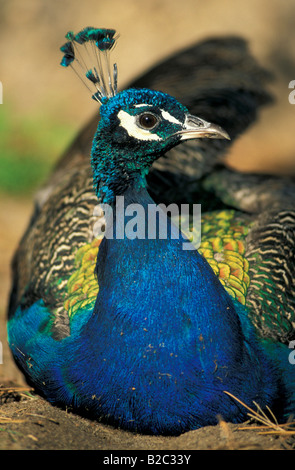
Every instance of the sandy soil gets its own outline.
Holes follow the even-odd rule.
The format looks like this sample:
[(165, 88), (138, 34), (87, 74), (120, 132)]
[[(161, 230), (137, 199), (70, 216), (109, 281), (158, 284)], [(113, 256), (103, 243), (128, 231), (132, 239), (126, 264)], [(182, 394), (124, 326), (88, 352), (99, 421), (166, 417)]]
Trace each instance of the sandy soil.
[(123, 431), (83, 418), (72, 413), (52, 406), (42, 399), (23, 387), (17, 391), (7, 385), (7, 389), (0, 388), (0, 439), (0, 450), (103, 450), (130, 450), (134, 451), (143, 450), (155, 451), (160, 450), (174, 451), (191, 450), (292, 450), (295, 445), (295, 440), (293, 436), (276, 434), (259, 434), (266, 429), (247, 428), (246, 424), (240, 425), (229, 424), (222, 421), (216, 426), (210, 426), (175, 437), (166, 437), (144, 436)]

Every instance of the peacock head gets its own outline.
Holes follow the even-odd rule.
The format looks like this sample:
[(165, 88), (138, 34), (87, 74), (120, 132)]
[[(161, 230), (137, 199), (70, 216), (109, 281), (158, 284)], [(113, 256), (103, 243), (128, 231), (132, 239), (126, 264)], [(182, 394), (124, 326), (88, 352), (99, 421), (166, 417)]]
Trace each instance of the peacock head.
[[(171, 96), (163, 92), (147, 89), (128, 89), (117, 93), (117, 67), (115, 63), (111, 69), (109, 54), (116, 42), (115, 30), (86, 27), (76, 35), (71, 32), (66, 35), (68, 42), (62, 46), (61, 51), (65, 54), (60, 65), (73, 67), (75, 71), (80, 77), (90, 91), (88, 84), (94, 86), (93, 99), (100, 103), (100, 119), (92, 148), (92, 165), (94, 177), (94, 185), (97, 192), (102, 181), (108, 180), (109, 186), (113, 183), (118, 191), (134, 180), (144, 181), (150, 167), (155, 160), (180, 143), (189, 139), (206, 138), (216, 138), (229, 139), (228, 134), (220, 127), (190, 114), (187, 108)], [(83, 57), (78, 50), (82, 46), (85, 50)], [(80, 75), (79, 70), (84, 69), (84, 76)], [(85, 60), (91, 60), (89, 67)]]

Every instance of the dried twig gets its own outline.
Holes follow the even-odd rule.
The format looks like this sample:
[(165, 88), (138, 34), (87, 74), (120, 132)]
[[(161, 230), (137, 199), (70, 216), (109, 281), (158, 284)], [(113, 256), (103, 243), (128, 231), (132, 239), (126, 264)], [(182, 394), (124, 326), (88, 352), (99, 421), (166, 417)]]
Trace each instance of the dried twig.
[(243, 406), (250, 412), (246, 415), (262, 424), (261, 426), (244, 426), (238, 429), (241, 430), (246, 430), (253, 429), (257, 430), (268, 429), (258, 434), (270, 434), (291, 435), (295, 435), (295, 431), (294, 427), (295, 423), (293, 420), (283, 424), (279, 424), (275, 416), (268, 406), (266, 408), (270, 415), (272, 419), (270, 419), (257, 403), (253, 401), (254, 405), (257, 407), (257, 411), (254, 410), (247, 405), (235, 396), (229, 392), (225, 391), (223, 392), (235, 400)]
[(28, 398), (33, 399), (36, 397), (30, 393), (33, 392), (33, 388), (26, 386), (18, 386), (14, 385), (8, 386), (2, 386), (0, 383), (0, 403), (4, 403), (10, 400), (18, 401), (22, 398)]
[(7, 417), (1, 416), (0, 417), (0, 424), (8, 424), (17, 423), (21, 423), (25, 421), (24, 419), (15, 419)]
[(56, 420), (55, 420), (52, 418), (46, 416), (33, 413), (27, 413), (26, 416), (30, 416), (34, 417), (41, 418), (45, 419), (58, 425), (61, 424)]

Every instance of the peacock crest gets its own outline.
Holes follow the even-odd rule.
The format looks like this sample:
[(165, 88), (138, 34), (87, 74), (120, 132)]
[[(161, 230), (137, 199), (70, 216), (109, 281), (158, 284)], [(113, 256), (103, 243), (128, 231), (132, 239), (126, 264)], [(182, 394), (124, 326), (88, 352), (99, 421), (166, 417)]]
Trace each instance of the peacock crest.
[[(87, 88), (92, 94), (92, 98), (101, 104), (117, 94), (117, 64), (111, 66), (110, 57), (110, 52), (114, 47), (118, 38), (114, 29), (104, 29), (87, 27), (75, 34), (71, 31), (67, 33), (65, 37), (69, 40), (59, 49), (64, 53), (61, 63), (62, 66), (66, 67), (70, 66), (82, 81)], [(92, 89), (94, 86), (94, 94)]]

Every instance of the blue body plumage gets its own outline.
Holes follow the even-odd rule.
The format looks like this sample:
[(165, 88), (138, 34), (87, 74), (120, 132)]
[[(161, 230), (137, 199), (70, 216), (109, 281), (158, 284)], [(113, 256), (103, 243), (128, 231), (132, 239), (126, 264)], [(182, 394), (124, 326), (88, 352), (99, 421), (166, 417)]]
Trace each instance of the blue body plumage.
[[(288, 362), (288, 347), (258, 342), (243, 305), (232, 301), (205, 260), (195, 251), (182, 251), (181, 240), (115, 240), (103, 240), (98, 257), (96, 272), (100, 290), (94, 309), (77, 316), (71, 324), (71, 335), (58, 342), (43, 332), (51, 314), (39, 301), (26, 311), (19, 311), (10, 323), (10, 343), (15, 356), (34, 384), (51, 403), (69, 406), (114, 425), (137, 432), (159, 434), (177, 434), (206, 425), (218, 423), (218, 415), (232, 422), (240, 422), (246, 419), (246, 409), (223, 392), (228, 391), (250, 406), (254, 400), (263, 408), (270, 406), (279, 417), (289, 410), (285, 407), (286, 387), (293, 391), (294, 383), (289, 382), (293, 368)], [(153, 202), (147, 198), (144, 190), (125, 193), (125, 202), (138, 201), (144, 205)], [(283, 367), (287, 380), (280, 373)]]
[[(247, 409), (224, 392), (229, 392), (250, 407), (255, 400), (264, 410), (267, 405), (280, 417), (288, 415), (294, 405), (295, 389), (292, 366), (288, 362), (288, 347), (257, 338), (248, 316), (246, 308), (230, 297), (205, 259), (195, 250), (182, 250), (183, 234), (178, 239), (171, 236), (176, 229), (168, 218), (167, 239), (161, 239), (158, 230), (155, 239), (148, 238), (148, 207), (154, 204), (146, 188), (146, 174), (155, 160), (183, 140), (201, 137), (228, 137), (223, 130), (189, 114), (186, 108), (168, 95), (155, 91), (129, 89), (117, 94), (113, 85), (109, 86), (109, 97), (104, 84), (97, 92), (102, 104), (100, 113), (101, 119), (92, 146), (92, 164), (94, 188), (99, 200), (112, 206), (114, 210), (113, 238), (105, 236), (100, 245), (95, 270), (99, 289), (94, 308), (82, 308), (70, 321), (70, 334), (55, 340), (50, 329), (52, 313), (40, 298), (29, 306), (20, 306), (8, 323), (9, 343), (16, 360), (30, 381), (50, 402), (64, 406), (71, 406), (96, 418), (132, 431), (156, 434), (177, 434), (218, 422), (218, 415), (231, 422), (242, 422), (247, 416)], [(145, 210), (144, 228), (146, 236), (142, 238), (116, 237), (116, 219), (123, 216), (125, 225), (129, 217), (116, 212), (114, 201), (117, 195), (124, 195), (124, 208), (136, 203)], [(108, 30), (103, 38), (103, 31), (86, 28), (78, 35), (69, 35), (70, 45), (62, 46), (65, 56), (63, 65), (71, 65), (74, 56), (72, 42), (83, 43), (93, 38), (101, 51), (113, 46), (114, 30)], [(96, 82), (89, 68), (87, 74), (92, 83)]]

